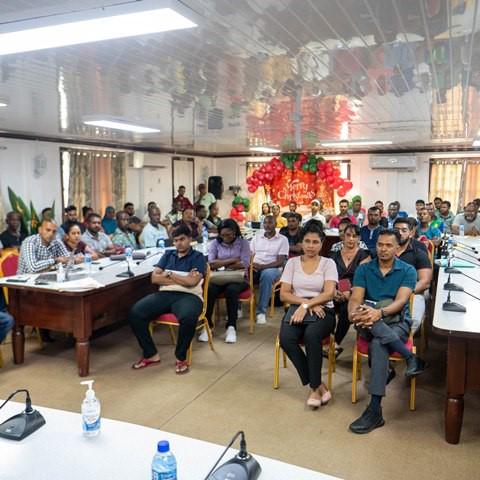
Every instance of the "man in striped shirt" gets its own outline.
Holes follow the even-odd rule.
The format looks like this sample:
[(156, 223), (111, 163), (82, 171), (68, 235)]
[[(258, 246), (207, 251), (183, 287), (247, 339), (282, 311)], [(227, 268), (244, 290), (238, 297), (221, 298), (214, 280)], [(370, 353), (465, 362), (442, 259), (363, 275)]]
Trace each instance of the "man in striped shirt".
[(57, 225), (52, 219), (43, 219), (39, 227), (38, 234), (28, 237), (23, 241), (20, 252), (19, 264), (17, 274), (36, 273), (41, 272), (49, 269), (53, 266), (60, 263), (67, 264), (69, 258), (69, 254), (62, 242), (56, 239)]

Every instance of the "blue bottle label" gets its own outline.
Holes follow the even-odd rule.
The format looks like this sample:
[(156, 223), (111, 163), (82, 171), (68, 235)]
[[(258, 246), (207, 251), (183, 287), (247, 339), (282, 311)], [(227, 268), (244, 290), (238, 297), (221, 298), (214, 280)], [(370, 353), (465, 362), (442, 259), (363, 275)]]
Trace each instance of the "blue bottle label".
[(101, 420), (100, 417), (95, 421), (90, 423), (89, 421), (88, 424), (85, 420), (83, 423), (83, 428), (85, 432), (94, 431), (100, 429), (101, 424)]
[(177, 476), (176, 469), (172, 470), (168, 471), (170, 472), (158, 472), (152, 471), (152, 480), (177, 480)]

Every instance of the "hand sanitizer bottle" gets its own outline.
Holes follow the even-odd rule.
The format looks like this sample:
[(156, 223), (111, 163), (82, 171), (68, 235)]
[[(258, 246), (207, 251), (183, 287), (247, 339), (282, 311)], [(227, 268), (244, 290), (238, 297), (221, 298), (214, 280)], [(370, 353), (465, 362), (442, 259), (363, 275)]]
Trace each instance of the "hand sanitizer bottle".
[(84, 400), (82, 403), (81, 408), (83, 432), (86, 437), (91, 437), (96, 436), (100, 433), (101, 419), (101, 406), (99, 400), (95, 397), (95, 393), (92, 387), (94, 380), (87, 380), (80, 382), (83, 385), (88, 385), (88, 389)]
[(58, 283), (62, 283), (66, 281), (65, 271), (64, 267), (62, 263), (59, 263), (57, 273), (56, 280)]
[(203, 255), (206, 256), (208, 255), (208, 230), (206, 226), (203, 227), (202, 238), (202, 247)]

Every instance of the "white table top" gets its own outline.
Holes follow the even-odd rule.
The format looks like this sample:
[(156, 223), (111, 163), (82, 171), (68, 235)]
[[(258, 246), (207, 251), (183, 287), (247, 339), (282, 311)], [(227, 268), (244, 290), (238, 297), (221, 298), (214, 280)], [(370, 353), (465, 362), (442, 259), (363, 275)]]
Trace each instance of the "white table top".
[[(451, 312), (442, 310), (442, 305), (447, 300), (448, 291), (444, 290), (444, 285), (447, 281), (449, 275), (445, 273), (445, 269), (440, 267), (438, 278), (433, 324), (434, 328), (450, 332), (455, 332), (475, 334), (480, 334), (480, 301), (475, 299), (463, 292), (451, 291), (451, 301), (458, 303), (466, 307), (466, 313)], [(464, 290), (480, 298), (480, 284), (472, 280), (461, 274), (451, 274), (451, 282), (462, 286)], [(478, 262), (479, 267), (467, 268), (458, 268), (461, 272), (480, 281), (480, 262)], [(473, 237), (455, 237), (455, 239), (467, 245), (473, 246), (480, 249), (480, 240)], [(474, 259), (462, 253), (463, 250), (455, 250), (455, 257), (457, 258), (475, 262)], [(466, 253), (474, 255), (474, 251)]]
[[(97, 438), (84, 438), (81, 428), (81, 416), (77, 413), (35, 406), (45, 418), (47, 424), (21, 442), (10, 441), (0, 438), (0, 479), (5, 480), (25, 480), (31, 478), (38, 480), (98, 480), (102, 479), (129, 480), (151, 479), (151, 463), (158, 440), (168, 440), (177, 460), (178, 476), (179, 480), (203, 480), (225, 447), (210, 443), (138, 425), (102, 418), (102, 430)], [(259, 480), (332, 480), (336, 478), (323, 474), (253, 454), (263, 469)], [(26, 405), (10, 401), (0, 412), (0, 422), (22, 411)], [(220, 463), (230, 460), (237, 451), (231, 449)], [(246, 437), (248, 446), (248, 431)], [(225, 439), (226, 444), (231, 439)]]

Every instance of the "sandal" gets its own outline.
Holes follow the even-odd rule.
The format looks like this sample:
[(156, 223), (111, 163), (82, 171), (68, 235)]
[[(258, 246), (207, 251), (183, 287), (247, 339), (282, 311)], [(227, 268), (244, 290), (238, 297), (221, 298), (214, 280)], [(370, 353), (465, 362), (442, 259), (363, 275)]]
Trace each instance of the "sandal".
[(152, 360), (154, 361), (145, 358), (141, 358), (141, 359), (132, 365), (132, 368), (136, 370), (144, 368), (149, 366), (151, 365), (158, 364), (162, 361), (160, 359), (158, 360)]
[(188, 373), (189, 371), (189, 367), (187, 362), (185, 359), (184, 361), (176, 360), (175, 367), (175, 373), (179, 375)]

